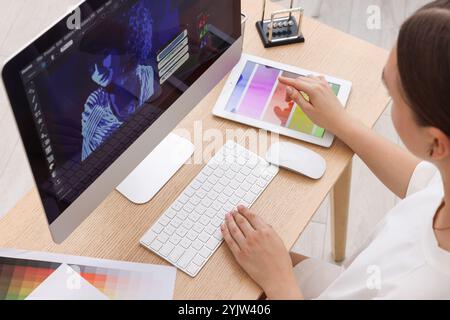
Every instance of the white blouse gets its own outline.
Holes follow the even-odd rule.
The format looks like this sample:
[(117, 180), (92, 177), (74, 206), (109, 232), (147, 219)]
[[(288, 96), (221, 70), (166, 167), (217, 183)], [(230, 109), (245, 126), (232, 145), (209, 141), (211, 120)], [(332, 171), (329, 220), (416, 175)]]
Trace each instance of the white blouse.
[(450, 253), (440, 248), (436, 239), (433, 228), (433, 219), (444, 198), (443, 183), (439, 171), (431, 164), (423, 161), (416, 169), (411, 179), (406, 198), (390, 211), (378, 228), (368, 245), (353, 261), (346, 270), (338, 266), (314, 259), (308, 259), (294, 268), (295, 273), (301, 289), (306, 299), (450, 299)]

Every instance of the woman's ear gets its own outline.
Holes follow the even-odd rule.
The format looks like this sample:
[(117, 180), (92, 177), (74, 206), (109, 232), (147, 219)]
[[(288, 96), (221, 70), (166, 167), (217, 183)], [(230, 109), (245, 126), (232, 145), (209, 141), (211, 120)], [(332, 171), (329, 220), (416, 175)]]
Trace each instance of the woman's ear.
[(439, 129), (431, 127), (427, 129), (430, 139), (429, 146), (429, 155), (431, 160), (438, 161), (442, 160), (450, 156), (450, 138), (444, 133)]

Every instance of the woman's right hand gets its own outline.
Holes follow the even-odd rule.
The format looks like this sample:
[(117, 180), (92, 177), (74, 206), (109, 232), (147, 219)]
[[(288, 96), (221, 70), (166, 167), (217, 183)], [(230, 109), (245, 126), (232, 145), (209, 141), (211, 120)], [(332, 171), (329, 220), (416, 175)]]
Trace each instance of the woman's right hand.
[[(292, 101), (296, 102), (305, 113), (315, 124), (332, 132), (338, 134), (340, 128), (348, 122), (348, 116), (344, 108), (332, 90), (329, 84), (324, 77), (308, 76), (310, 77), (302, 77), (295, 79), (283, 77), (278, 78), (281, 83), (287, 86), (286, 99), (287, 102)], [(307, 101), (301, 92), (302, 92), (309, 96), (309, 101)]]

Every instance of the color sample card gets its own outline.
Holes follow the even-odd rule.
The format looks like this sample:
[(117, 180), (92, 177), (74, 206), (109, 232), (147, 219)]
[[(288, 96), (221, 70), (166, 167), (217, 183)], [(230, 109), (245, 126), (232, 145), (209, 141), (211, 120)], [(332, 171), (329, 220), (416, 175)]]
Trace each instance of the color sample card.
[[(287, 87), (277, 80), (281, 76), (292, 78), (298, 78), (300, 75), (284, 71), (252, 62), (247, 62), (235, 88), (226, 106), (226, 110), (233, 113), (253, 119), (262, 121), (321, 138), (325, 136), (325, 130), (315, 125), (295, 102), (286, 102), (285, 99)], [(329, 84), (337, 96), (340, 90), (340, 85), (334, 84)]]
[(117, 269), (110, 269), (86, 266), (70, 265), (83, 278), (100, 291), (106, 295), (109, 299), (116, 300), (124, 300), (137, 299), (142, 296), (144, 296), (149, 289), (145, 286), (145, 282), (149, 283), (147, 276), (137, 272)]
[(172, 298), (175, 284), (176, 272), (175, 268), (170, 267), (99, 259), (44, 253), (9, 250), (0, 250), (0, 300), (82, 300), (89, 299), (102, 300), (106, 299), (119, 300), (164, 300)]
[(0, 257), (0, 300), (24, 300), (62, 264), (56, 263), (47, 262)]

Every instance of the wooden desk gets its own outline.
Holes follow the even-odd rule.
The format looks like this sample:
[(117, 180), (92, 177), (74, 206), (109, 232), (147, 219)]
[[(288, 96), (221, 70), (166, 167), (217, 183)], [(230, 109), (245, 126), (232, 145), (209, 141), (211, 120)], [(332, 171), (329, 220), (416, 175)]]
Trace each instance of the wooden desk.
[[(166, 264), (165, 262), (139, 245), (139, 239), (184, 188), (201, 170), (201, 166), (186, 165), (149, 204), (141, 206), (133, 205), (114, 191), (70, 238), (62, 245), (53, 245), (36, 191), (30, 192), (0, 223), (0, 247), (45, 251), (146, 263)], [(386, 51), (328, 27), (308, 18), (304, 19), (304, 33), (307, 40), (306, 44), (287, 46), (267, 50), (263, 48), (254, 26), (256, 19), (260, 18), (260, 0), (244, 0), (242, 11), (249, 15), (246, 31), (245, 52), (324, 73), (351, 80), (354, 86), (348, 106), (348, 111), (360, 118), (367, 126), (372, 126), (382, 113), (388, 102), (388, 96), (381, 82), (381, 72), (387, 57)], [(283, 170), (252, 208), (274, 226), (288, 247), (292, 246), (328, 193), (336, 184), (334, 195), (335, 253), (338, 260), (344, 256), (350, 173), (349, 167), (353, 154), (344, 144), (337, 140), (330, 150), (306, 145), (323, 155), (328, 162), (328, 171), (318, 183)], [(257, 299), (262, 292), (236, 264), (226, 246), (222, 246), (195, 280), (178, 271), (175, 299)], [(248, 129), (241, 125), (213, 117), (211, 111), (222, 88), (223, 82), (215, 88), (179, 126), (192, 132), (195, 121), (202, 121), (203, 129), (218, 128), (223, 132), (227, 129)]]

